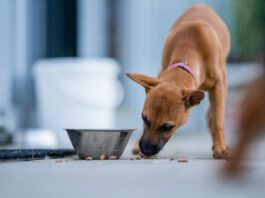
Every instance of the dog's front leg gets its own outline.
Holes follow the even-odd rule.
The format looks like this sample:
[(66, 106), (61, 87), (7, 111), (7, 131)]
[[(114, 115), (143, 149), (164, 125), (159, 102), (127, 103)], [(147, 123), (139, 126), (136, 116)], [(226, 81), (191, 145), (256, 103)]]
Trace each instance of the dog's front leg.
[(208, 114), (208, 125), (211, 133), (213, 145), (212, 149), (213, 151), (213, 157), (217, 159), (229, 159), (232, 157), (232, 153), (230, 149), (227, 146), (225, 142), (224, 131), (224, 113), (225, 105), (226, 87), (225, 83), (219, 83), (211, 90), (209, 92), (210, 108)]

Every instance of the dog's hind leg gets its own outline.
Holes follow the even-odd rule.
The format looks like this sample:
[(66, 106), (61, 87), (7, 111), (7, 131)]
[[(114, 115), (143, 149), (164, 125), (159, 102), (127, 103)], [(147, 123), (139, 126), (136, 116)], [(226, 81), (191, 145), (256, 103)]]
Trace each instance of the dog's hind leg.
[(210, 108), (208, 114), (208, 125), (211, 133), (213, 145), (212, 149), (213, 151), (213, 157), (217, 159), (229, 159), (232, 157), (232, 153), (230, 149), (226, 146), (224, 134), (224, 114), (225, 106), (226, 88), (226, 84), (225, 82), (221, 82), (216, 84), (214, 88), (209, 91)]
[(265, 96), (265, 83), (264, 76), (257, 81), (253, 82), (252, 86), (250, 86), (249, 90), (246, 95), (241, 105), (242, 108), (240, 113), (238, 130), (239, 139), (235, 148), (234, 156), (231, 162), (226, 168), (227, 173), (232, 174), (236, 174), (241, 172), (241, 162), (244, 157), (249, 149), (250, 146), (255, 143), (254, 140), (262, 133), (265, 128), (265, 108), (264, 104)]
[(226, 167), (226, 173), (229, 175), (236, 175), (241, 173), (242, 171), (242, 160), (246, 154), (251, 144), (253, 144), (253, 141), (258, 134), (262, 131), (259, 127), (260, 126), (256, 127), (254, 125), (256, 124), (254, 120), (252, 118), (252, 123), (248, 122), (248, 125), (241, 123), (240, 127), (239, 128), (240, 135), (238, 143), (236, 146), (234, 155), (231, 161)]

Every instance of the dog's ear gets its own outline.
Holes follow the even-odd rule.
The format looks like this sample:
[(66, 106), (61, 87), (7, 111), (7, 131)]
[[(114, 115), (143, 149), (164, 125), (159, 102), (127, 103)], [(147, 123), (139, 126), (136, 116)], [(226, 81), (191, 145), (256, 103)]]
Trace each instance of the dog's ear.
[(126, 73), (127, 76), (134, 81), (140, 84), (144, 87), (146, 91), (150, 90), (152, 87), (156, 86), (159, 82), (159, 80), (155, 78), (150, 77), (145, 75), (133, 73)]
[(198, 90), (194, 91), (193, 91), (188, 94), (184, 96), (185, 105), (188, 107), (192, 107), (192, 106), (200, 104), (200, 103), (203, 99), (205, 95), (204, 91)]

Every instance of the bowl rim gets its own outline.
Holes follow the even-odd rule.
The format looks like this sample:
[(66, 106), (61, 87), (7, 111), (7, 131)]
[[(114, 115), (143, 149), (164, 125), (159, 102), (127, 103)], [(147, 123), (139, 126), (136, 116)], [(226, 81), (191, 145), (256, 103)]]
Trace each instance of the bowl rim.
[(67, 128), (62, 129), (66, 131), (66, 132), (70, 131), (77, 132), (121, 132), (128, 133), (133, 132), (138, 128), (124, 129), (77, 129)]

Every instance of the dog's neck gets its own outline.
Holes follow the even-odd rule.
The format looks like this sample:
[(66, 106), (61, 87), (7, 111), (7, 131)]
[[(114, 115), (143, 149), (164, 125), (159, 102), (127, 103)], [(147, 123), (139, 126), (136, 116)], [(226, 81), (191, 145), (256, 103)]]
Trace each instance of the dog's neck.
[(165, 82), (172, 83), (173, 83), (180, 87), (184, 89), (197, 89), (196, 84), (194, 81), (194, 80), (193, 76), (182, 68), (178, 67), (174, 67), (176, 68), (171, 68), (167, 69), (161, 73), (161, 74), (159, 78)]
[[(185, 89), (197, 89), (198, 87), (199, 79), (199, 75), (198, 68), (200, 64), (200, 57), (196, 50), (192, 47), (185, 45), (187, 46), (177, 47), (173, 50), (169, 63), (168, 61), (168, 65), (164, 66), (165, 69), (162, 71), (159, 77), (160, 79), (165, 81), (168, 82), (177, 84), (179, 87), (183, 87)], [(184, 61), (188, 62), (188, 64), (192, 69), (192, 74), (180, 67), (175, 67), (171, 68), (170, 66), (177, 63), (182, 62), (186, 62)]]

